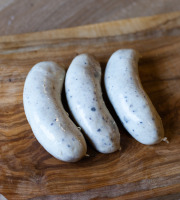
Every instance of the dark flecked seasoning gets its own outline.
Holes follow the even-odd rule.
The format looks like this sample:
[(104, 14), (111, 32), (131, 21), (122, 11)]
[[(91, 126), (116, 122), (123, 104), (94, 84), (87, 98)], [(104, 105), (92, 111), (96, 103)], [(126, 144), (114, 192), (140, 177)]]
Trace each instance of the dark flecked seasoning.
[(92, 106), (91, 111), (96, 111), (96, 109), (97, 108), (93, 107)]
[(64, 141), (64, 138), (61, 140)]
[(130, 106), (131, 107), (133, 107), (132, 103)]
[(97, 132), (101, 132), (101, 131), (100, 127), (97, 131)]
[(144, 122), (139, 122), (142, 124)]
[(73, 136), (72, 140), (75, 141), (75, 138)]
[(53, 126), (53, 123), (51, 123), (51, 126)]
[(124, 120), (127, 124), (129, 120), (124, 116)]
[(10, 77), (9, 80), (10, 83), (12, 81)]
[(132, 131), (134, 132), (134, 128)]
[(89, 120), (92, 120), (90, 117)]
[(70, 148), (71, 147), (68, 143), (67, 147)]

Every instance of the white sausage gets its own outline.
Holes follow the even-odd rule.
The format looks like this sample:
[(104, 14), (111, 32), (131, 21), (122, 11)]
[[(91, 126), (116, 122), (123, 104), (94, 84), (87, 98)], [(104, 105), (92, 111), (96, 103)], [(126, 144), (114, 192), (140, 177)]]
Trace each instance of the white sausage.
[(120, 149), (120, 135), (116, 124), (106, 107), (102, 97), (101, 84), (100, 86), (101, 76), (101, 68), (98, 62), (91, 56), (87, 54), (82, 54), (74, 58), (67, 72), (65, 82), (65, 87), (66, 95), (69, 107), (77, 123), (81, 126), (90, 142), (92, 143), (96, 150), (102, 153), (110, 153)]
[(138, 66), (139, 54), (135, 50), (131, 49), (123, 49), (117, 51), (113, 53), (108, 62), (105, 71), (105, 87), (109, 98), (114, 108), (122, 123), (129, 133), (138, 141), (143, 144), (150, 145), (158, 143), (162, 141), (164, 136), (164, 131), (162, 122), (160, 118), (151, 101), (143, 89), (141, 82), (139, 78), (138, 70)]
[(25, 114), (35, 136), (41, 145), (52, 155), (58, 159), (68, 162), (74, 162), (79, 160), (86, 155), (87, 148), (85, 140), (83, 136), (76, 126), (73, 123), (68, 116), (62, 105), (61, 98), (61, 94), (65, 73), (64, 69), (60, 67), (54, 62), (46, 61), (48, 62), (41, 62), (37, 64), (32, 68), (27, 77), (25, 83), (24, 88), (23, 99)]

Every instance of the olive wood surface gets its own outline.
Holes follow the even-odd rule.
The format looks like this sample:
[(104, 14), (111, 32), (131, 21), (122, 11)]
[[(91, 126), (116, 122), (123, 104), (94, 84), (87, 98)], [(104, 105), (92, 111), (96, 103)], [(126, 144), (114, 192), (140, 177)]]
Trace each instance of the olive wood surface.
[[(9, 200), (14, 199), (20, 200), (29, 199), (39, 200), (74, 199), (82, 200), (99, 199), (112, 199), (133, 200), (140, 199), (163, 200), (180, 199), (180, 127), (180, 21), (180, 12), (175, 12), (155, 16), (129, 19), (65, 29), (0, 37), (0, 193)], [(111, 154), (103, 154), (96, 152), (88, 143), (88, 152), (89, 156), (76, 163), (67, 163), (57, 160), (44, 150), (34, 136), (25, 116), (23, 105), (23, 88), (25, 79), (32, 66), (38, 62), (48, 60), (52, 60), (67, 69), (71, 61), (79, 53), (89, 53), (94, 55), (101, 64), (103, 72), (110, 55), (119, 48), (133, 48), (139, 51), (142, 56), (139, 62), (139, 71), (143, 86), (156, 108), (162, 119), (165, 130), (165, 136), (169, 139), (169, 144), (164, 142), (151, 146), (146, 146), (135, 141), (125, 130), (115, 114), (103, 91), (105, 101), (118, 125), (121, 135), (121, 142), (122, 150)], [(63, 91), (62, 97), (66, 108), (65, 96)]]

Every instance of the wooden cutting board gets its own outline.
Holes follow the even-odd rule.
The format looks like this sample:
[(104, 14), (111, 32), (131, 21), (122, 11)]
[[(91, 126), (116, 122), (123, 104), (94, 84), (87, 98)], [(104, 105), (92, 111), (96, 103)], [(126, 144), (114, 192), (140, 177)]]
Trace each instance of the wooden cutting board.
[[(0, 193), (8, 199), (19, 200), (24, 199), (45, 200), (49, 199), (53, 200), (60, 199), (66, 200), (113, 199), (131, 200), (140, 199), (163, 200), (180, 199), (180, 87), (180, 12), (149, 17), (130, 19), (72, 28), (4, 37), (0, 37)], [(124, 129), (115, 114), (105, 95), (105, 99), (108, 107), (117, 122), (121, 135), (121, 141), (122, 151), (106, 155), (97, 152), (89, 146), (88, 152), (91, 156), (76, 163), (65, 163), (54, 158), (43, 149), (35, 138), (27, 121), (24, 113), (22, 95), (24, 82), (27, 74), (33, 65), (39, 61), (52, 60), (67, 69), (72, 59), (78, 54), (87, 52), (94, 55), (101, 64), (103, 71), (111, 54), (116, 50), (121, 48), (133, 48), (138, 50), (142, 56), (139, 63), (139, 71), (143, 86), (157, 109), (163, 121), (166, 136), (169, 140), (169, 144), (164, 142), (153, 146), (145, 146), (135, 141)]]

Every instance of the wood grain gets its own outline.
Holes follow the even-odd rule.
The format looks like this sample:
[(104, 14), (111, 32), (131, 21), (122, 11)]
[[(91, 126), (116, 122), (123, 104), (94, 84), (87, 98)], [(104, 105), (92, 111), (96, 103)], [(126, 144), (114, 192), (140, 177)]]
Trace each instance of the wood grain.
[(40, 31), (61, 28), (78, 26), (82, 25), (102, 22), (122, 19), (135, 17), (146, 16), (175, 11), (180, 11), (180, 5), (179, 0), (155, 0), (152, 4), (152, 0), (98, 0), (54, 0), (11, 0), (0, 0), (0, 35), (7, 35), (21, 33)]
[[(5, 36), (0, 38), (0, 160), (0, 193), (4, 195), (8, 200), (15, 199), (22, 200), (27, 199), (42, 200), (71, 199), (85, 200), (94, 199), (128, 199), (132, 200), (141, 199), (162, 200), (171, 199), (175, 200), (180, 198), (180, 151), (179, 146), (180, 138), (179, 134), (180, 130), (180, 92), (179, 88), (180, 82), (180, 63), (179, 59), (180, 53), (180, 12), (144, 18), (138, 18), (113, 22), (59, 30), (13, 36)], [(73, 164), (65, 163), (57, 160), (47, 153), (36, 140), (26, 119), (23, 107), (22, 96), (24, 81), (27, 74), (33, 65), (39, 61), (48, 60), (52, 60), (63, 66), (66, 70), (69, 64), (75, 55), (85, 52), (93, 54), (101, 63), (103, 72), (108, 59), (113, 52), (120, 48), (135, 48), (141, 53), (142, 57), (140, 60), (139, 67), (140, 76), (144, 87), (162, 118), (165, 130), (165, 135), (169, 138), (170, 144), (162, 143), (152, 146), (146, 146), (137, 142), (128, 135), (117, 118), (104, 92), (104, 96), (107, 105), (117, 123), (121, 133), (121, 139), (122, 151), (107, 155), (100, 154), (89, 146), (88, 151), (90, 157)]]

